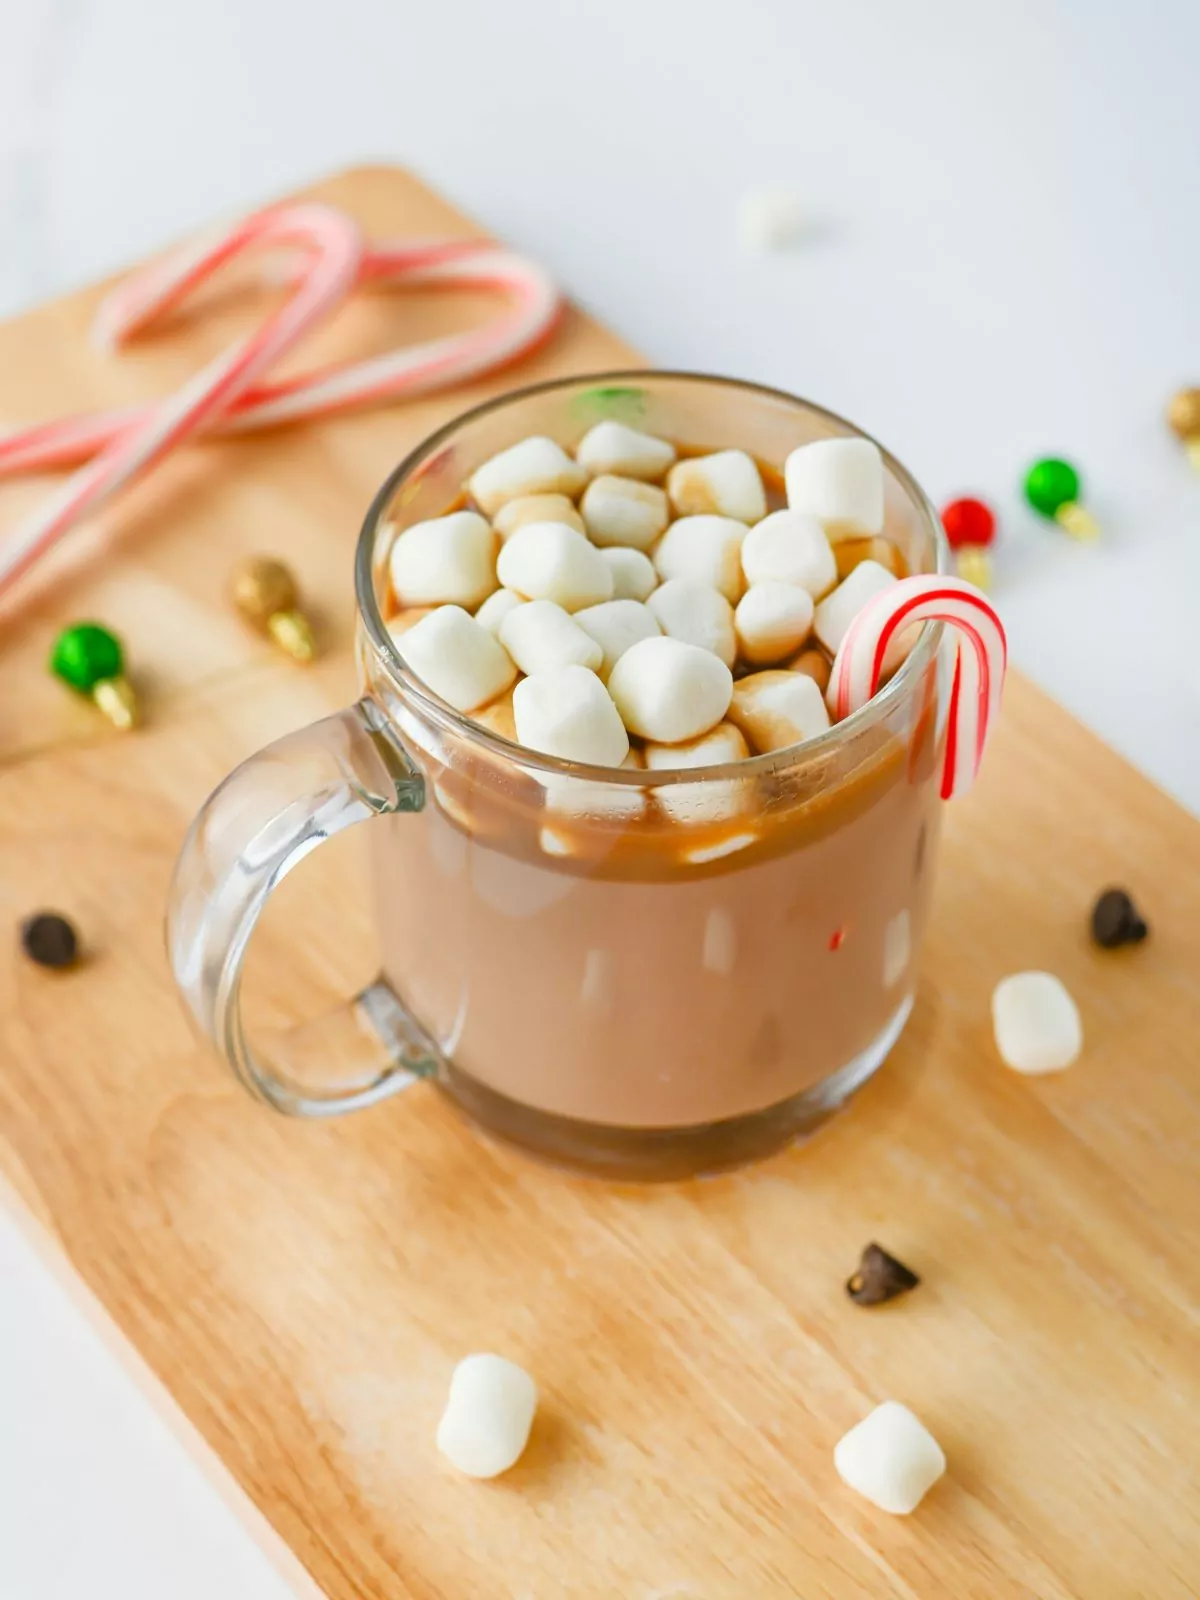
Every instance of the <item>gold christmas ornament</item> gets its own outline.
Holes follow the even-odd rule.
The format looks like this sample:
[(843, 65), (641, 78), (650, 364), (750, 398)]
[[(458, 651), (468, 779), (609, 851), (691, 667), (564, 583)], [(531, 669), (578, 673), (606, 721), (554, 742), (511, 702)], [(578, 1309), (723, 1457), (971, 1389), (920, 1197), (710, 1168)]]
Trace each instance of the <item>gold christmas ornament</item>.
[(245, 559), (235, 568), (230, 581), (230, 597), (236, 609), (258, 630), (267, 634), (287, 653), (300, 663), (310, 663), (317, 653), (310, 623), (299, 609), (299, 591), (294, 576), (286, 565), (275, 558), (258, 556)]
[(1182, 442), (1193, 465), (1200, 471), (1200, 387), (1180, 389), (1172, 398), (1167, 409), (1167, 421), (1172, 430)]

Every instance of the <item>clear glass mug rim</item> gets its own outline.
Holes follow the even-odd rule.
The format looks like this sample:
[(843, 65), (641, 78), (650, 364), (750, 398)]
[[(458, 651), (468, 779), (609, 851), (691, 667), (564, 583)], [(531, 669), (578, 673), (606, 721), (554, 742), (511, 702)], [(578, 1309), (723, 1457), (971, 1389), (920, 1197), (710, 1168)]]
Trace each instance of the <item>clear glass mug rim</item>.
[(526, 770), (595, 783), (645, 788), (767, 774), (795, 758), (807, 762), (830, 754), (883, 719), (914, 685), (938, 648), (943, 624), (926, 623), (914, 649), (889, 683), (863, 707), (801, 745), (740, 761), (686, 769), (614, 769), (567, 761), (518, 746), (459, 713), (431, 693), (408, 668), (389, 633), (376, 600), (374, 582), (374, 550), (379, 527), (401, 484), (423, 460), (475, 420), (531, 397), (569, 389), (660, 380), (677, 380), (730, 388), (796, 406), (835, 425), (838, 430), (875, 443), (889, 472), (901, 485), (920, 514), (936, 553), (936, 571), (947, 570), (949, 549), (937, 510), (910, 472), (880, 442), (836, 412), (783, 390), (725, 376), (679, 370), (642, 368), (575, 374), (510, 390), (461, 413), (423, 439), (388, 475), (367, 511), (356, 549), (355, 580), (357, 608), (376, 652), (402, 695), (439, 729), (482, 747), (507, 763), (517, 762)]

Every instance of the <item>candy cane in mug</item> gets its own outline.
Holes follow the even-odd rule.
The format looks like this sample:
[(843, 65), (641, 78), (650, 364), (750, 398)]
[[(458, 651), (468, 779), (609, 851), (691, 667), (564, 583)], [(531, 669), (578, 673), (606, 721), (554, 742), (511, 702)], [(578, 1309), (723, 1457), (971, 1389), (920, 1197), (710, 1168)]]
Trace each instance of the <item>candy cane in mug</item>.
[(865, 705), (877, 691), (888, 647), (903, 630), (928, 622), (941, 622), (951, 630), (954, 640), (954, 668), (951, 682), (941, 794), (947, 799), (967, 792), (977, 774), (990, 726), (998, 713), (1007, 659), (1006, 635), (998, 615), (982, 591), (961, 579), (940, 575), (904, 578), (871, 599), (853, 620), (836, 654), (827, 698), (839, 720)]

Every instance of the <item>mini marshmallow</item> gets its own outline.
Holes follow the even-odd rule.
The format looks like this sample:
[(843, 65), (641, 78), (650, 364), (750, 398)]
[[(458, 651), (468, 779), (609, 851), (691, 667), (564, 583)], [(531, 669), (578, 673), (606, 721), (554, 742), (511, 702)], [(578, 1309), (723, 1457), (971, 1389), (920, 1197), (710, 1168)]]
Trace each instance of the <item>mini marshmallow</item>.
[(838, 582), (842, 580), (862, 562), (869, 559), (877, 562), (898, 578), (906, 575), (906, 566), (900, 550), (893, 541), (882, 536), (841, 539), (834, 548)]
[(554, 440), (540, 436), (533, 436), (518, 442), (481, 465), (468, 481), (469, 493), (488, 517), (494, 516), (506, 502), (522, 496), (552, 493), (573, 497), (584, 487), (588, 474)]
[[(711, 779), (703, 782), (656, 787), (652, 792), (659, 808), (679, 823), (722, 821), (745, 809), (753, 794), (753, 785), (744, 780)], [(750, 753), (742, 733), (730, 723), (722, 722), (699, 738), (675, 745), (646, 744), (644, 755), (648, 770), (692, 768), (736, 762), (748, 759)]]
[(401, 654), (408, 665), (434, 692), (458, 711), (471, 711), (497, 698), (512, 685), (518, 673), (511, 659), (490, 632), (458, 606), (445, 605), (421, 620), (401, 637)]
[(1047, 972), (1029, 971), (1011, 975), (998, 984), (992, 996), (992, 1016), (996, 1047), (1005, 1064), (1022, 1074), (1037, 1075), (1067, 1068), (1078, 1058), (1084, 1041), (1080, 1013), (1069, 992), (1057, 977)]
[(536, 600), (520, 604), (503, 619), (499, 629), (499, 640), (521, 671), (527, 674), (550, 671), (571, 664), (598, 671), (603, 660), (604, 650), (567, 612), (551, 601)]
[(502, 547), (497, 565), (500, 582), (528, 599), (551, 600), (570, 613), (612, 598), (613, 580), (611, 570), (594, 547), (575, 530), (562, 523), (531, 523), (517, 530)]
[[(815, 609), (813, 628), (818, 640), (831, 655), (835, 655), (853, 619), (866, 603), (876, 595), (891, 587), (897, 580), (879, 563), (868, 559), (856, 566), (847, 578), (825, 599)], [(895, 647), (896, 640), (889, 651), (889, 658)]]
[[(642, 788), (612, 783), (594, 783), (579, 779), (545, 775), (542, 780), (546, 787), (546, 808), (560, 816), (571, 817), (597, 817), (607, 820), (629, 820), (642, 816), (646, 805), (646, 792)], [(645, 764), (639, 752), (631, 748), (620, 765), (622, 770), (641, 770)], [(570, 849), (556, 852), (554, 844), (547, 845), (543, 840), (543, 847), (554, 853), (571, 853)]]
[(607, 678), (616, 662), (625, 651), (640, 640), (658, 636), (661, 630), (657, 619), (645, 605), (636, 601), (615, 599), (595, 606), (585, 608), (575, 614), (574, 621), (603, 651), (603, 662), (595, 668), (602, 678)]
[(715, 589), (703, 583), (682, 579), (672, 579), (661, 585), (650, 597), (647, 604), (665, 634), (711, 651), (729, 667), (733, 666), (737, 656), (737, 644), (733, 609), (728, 600)]
[(613, 598), (645, 601), (658, 584), (658, 576), (649, 557), (640, 551), (623, 547), (605, 547), (599, 552), (612, 572), (613, 580)]
[(654, 553), (655, 567), (663, 579), (687, 579), (706, 584), (722, 593), (731, 604), (736, 604), (742, 592), (741, 548), (747, 529), (744, 523), (724, 516), (705, 514), (681, 517), (667, 528)]
[(616, 421), (602, 421), (594, 426), (581, 440), (576, 452), (577, 460), (593, 475), (613, 474), (644, 481), (656, 481), (661, 479), (676, 459), (675, 448), (666, 441), (631, 428)]
[(676, 744), (695, 738), (720, 722), (728, 708), (734, 685), (730, 669), (711, 652), (677, 639), (665, 637), (645, 639), (631, 647), (617, 662), (609, 679), (609, 691), (626, 729), (656, 743)]
[(509, 589), (499, 588), (492, 593), (475, 612), (475, 620), (495, 636), (499, 635), (500, 626), (507, 615), (513, 610), (526, 603), (520, 595)]
[(741, 655), (747, 663), (762, 665), (776, 662), (798, 650), (808, 637), (811, 630), (814, 609), (812, 596), (802, 587), (773, 580), (752, 584), (738, 604), (734, 620)]
[(505, 504), (493, 519), (493, 526), (503, 543), (519, 528), (531, 522), (553, 522), (566, 524), (582, 534), (585, 530), (584, 522), (571, 499), (564, 495), (551, 493), (521, 496)]
[(828, 688), (831, 676), (831, 665), (829, 661), (819, 649), (807, 648), (785, 664), (787, 670), (802, 673), (814, 679), (823, 695)]
[(741, 560), (746, 582), (751, 585), (771, 580), (793, 584), (807, 590), (814, 600), (820, 599), (836, 585), (838, 574), (834, 551), (824, 530), (816, 518), (792, 510), (780, 510), (766, 517), (747, 533), (741, 547)]
[(679, 461), (668, 474), (667, 487), (671, 502), (680, 516), (710, 513), (751, 523), (761, 520), (767, 513), (766, 497), (757, 465), (751, 456), (740, 450), (725, 450), (713, 454)]
[(738, 205), (738, 233), (743, 246), (758, 253), (766, 253), (789, 248), (801, 239), (805, 230), (806, 217), (804, 209), (792, 191), (777, 186), (748, 191)]
[(820, 521), (831, 540), (882, 533), (884, 521), (884, 480), (882, 458), (874, 442), (859, 437), (822, 440), (795, 449), (788, 455), (784, 469), (789, 509), (813, 516)]
[(471, 608), (480, 604), (496, 587), (496, 535), (484, 518), (471, 511), (462, 511), (412, 525), (397, 537), (390, 552), (389, 567), (392, 588), (403, 606), (449, 603)]
[(765, 671), (748, 676), (735, 683), (728, 712), (729, 720), (741, 729), (755, 753), (764, 754), (793, 746), (826, 731), (831, 723), (821, 690), (812, 678), (803, 673), (783, 671)]
[(610, 475), (603, 475), (592, 480), (582, 497), (580, 508), (589, 537), (598, 546), (625, 546), (647, 551), (664, 531), (670, 519), (667, 497), (662, 489), (633, 479)]
[(897, 1515), (910, 1514), (946, 1470), (946, 1457), (935, 1439), (910, 1409), (895, 1401), (885, 1401), (840, 1439), (834, 1449), (834, 1464), (839, 1475), (847, 1485), (883, 1511)]
[(628, 736), (616, 707), (597, 675), (581, 666), (569, 665), (551, 671), (532, 675), (518, 683), (513, 698), (516, 727), (520, 742), (526, 747), (565, 760), (610, 767), (620, 767), (629, 750)]
[(388, 632), (394, 640), (398, 640), (410, 629), (424, 618), (432, 614), (436, 607), (427, 606), (406, 608), (395, 615), (386, 624)]
[(493, 1353), (470, 1354), (456, 1366), (451, 1381), (447, 1403), (437, 1430), (437, 1448), (461, 1473), (474, 1478), (494, 1478), (514, 1465), (526, 1447), (536, 1411), (538, 1395), (534, 1380), (518, 1365)]

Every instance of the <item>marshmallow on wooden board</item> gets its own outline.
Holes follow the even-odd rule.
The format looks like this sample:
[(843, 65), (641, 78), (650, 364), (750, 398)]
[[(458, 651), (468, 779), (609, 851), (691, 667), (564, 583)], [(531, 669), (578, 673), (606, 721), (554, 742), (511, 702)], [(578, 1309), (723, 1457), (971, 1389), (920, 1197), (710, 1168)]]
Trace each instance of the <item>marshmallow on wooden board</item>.
[(442, 605), (403, 634), (398, 647), (405, 662), (430, 689), (458, 711), (469, 712), (499, 697), (513, 684), (518, 671), (507, 653), (488, 630), (458, 606)]
[(766, 497), (758, 467), (753, 458), (744, 451), (732, 449), (678, 462), (668, 473), (667, 489), (672, 504), (680, 516), (710, 513), (752, 524), (764, 518), (767, 512)]
[(669, 526), (656, 547), (653, 560), (662, 579), (687, 579), (707, 584), (722, 593), (734, 605), (742, 594), (741, 545), (748, 530), (743, 522), (719, 515), (700, 514), (681, 517)]
[(770, 580), (794, 584), (807, 590), (814, 600), (820, 599), (835, 586), (838, 576), (834, 551), (820, 522), (814, 517), (790, 510), (780, 510), (769, 515), (749, 530), (742, 543), (741, 558), (745, 580), (751, 585)]
[(514, 591), (506, 588), (498, 588), (485, 600), (475, 613), (475, 620), (498, 637), (500, 627), (505, 617), (513, 610), (526, 603), (523, 598)]
[[(897, 581), (888, 570), (874, 560), (866, 560), (855, 567), (846, 579), (815, 607), (813, 628), (817, 639), (830, 654), (835, 655), (856, 615), (875, 596), (894, 585)], [(889, 659), (895, 647), (894, 643), (887, 654)]]
[(392, 588), (402, 606), (450, 603), (469, 608), (479, 605), (496, 587), (496, 535), (485, 519), (473, 511), (461, 511), (415, 524), (398, 534), (389, 555), (389, 571)]
[(811, 630), (814, 612), (813, 599), (807, 590), (795, 585), (772, 580), (752, 584), (738, 604), (733, 620), (742, 658), (750, 664), (765, 665), (775, 663), (798, 650), (807, 639)]
[(610, 767), (620, 767), (629, 749), (628, 737), (617, 709), (597, 675), (582, 666), (570, 665), (530, 676), (518, 683), (513, 696), (515, 722), (520, 742), (529, 749), (570, 761)]
[(637, 601), (614, 599), (576, 612), (573, 621), (602, 649), (603, 660), (595, 669), (602, 678), (607, 678), (616, 662), (625, 651), (641, 640), (658, 636), (661, 630), (657, 619), (645, 605)]
[(670, 519), (667, 497), (662, 489), (633, 479), (610, 475), (603, 475), (592, 480), (581, 499), (580, 508), (588, 535), (596, 546), (625, 546), (648, 551), (664, 531)]
[(840, 1439), (834, 1450), (834, 1466), (845, 1483), (880, 1509), (896, 1516), (911, 1513), (946, 1470), (946, 1456), (932, 1435), (909, 1409), (896, 1401), (885, 1401)]
[(629, 427), (617, 421), (607, 420), (594, 425), (579, 443), (576, 452), (577, 460), (593, 475), (617, 474), (623, 477), (653, 482), (661, 479), (676, 459), (676, 451), (669, 442)]
[(603, 661), (604, 650), (566, 611), (552, 601), (536, 600), (522, 603), (508, 613), (501, 623), (498, 632), (500, 642), (521, 671), (530, 675), (574, 664), (596, 671)]
[(677, 639), (663, 637), (643, 640), (631, 647), (617, 662), (609, 679), (609, 691), (626, 729), (656, 743), (677, 744), (697, 737), (715, 726), (726, 715), (733, 689), (732, 673), (712, 652)]
[(766, 671), (746, 676), (734, 685), (728, 717), (743, 733), (754, 753), (764, 754), (790, 747), (825, 732), (831, 723), (821, 689), (812, 678), (800, 672)]
[(517, 530), (502, 547), (496, 567), (500, 582), (526, 598), (551, 600), (570, 613), (612, 598), (613, 578), (609, 566), (583, 535), (562, 523), (531, 523)]
[(521, 496), (506, 503), (493, 519), (493, 526), (503, 543), (520, 527), (532, 522), (560, 522), (572, 527), (581, 534), (585, 532), (584, 522), (571, 499), (562, 494), (552, 493)]
[(730, 668), (738, 657), (733, 608), (725, 596), (707, 584), (683, 579), (671, 579), (664, 583), (650, 595), (647, 606), (657, 620), (663, 633), (711, 651)]
[(454, 1368), (447, 1403), (437, 1430), (437, 1449), (462, 1473), (473, 1478), (492, 1478), (511, 1468), (523, 1453), (529, 1437), (537, 1406), (537, 1388), (531, 1376), (516, 1364), (491, 1352), (468, 1355)]
[(645, 601), (658, 585), (658, 576), (649, 557), (643, 552), (625, 547), (605, 547), (599, 552), (612, 572), (613, 580), (613, 598)]
[(817, 441), (792, 450), (785, 463), (785, 479), (789, 509), (811, 515), (819, 520), (831, 540), (882, 533), (884, 521), (884, 479), (882, 457), (874, 442), (861, 438), (842, 438)]
[[(703, 782), (655, 787), (652, 793), (659, 808), (678, 823), (719, 822), (736, 815), (748, 806), (755, 788), (747, 779), (711, 779)], [(643, 756), (648, 770), (666, 770), (712, 766), (746, 760), (750, 753), (745, 739), (739, 729), (727, 722), (722, 722), (699, 738), (675, 745), (647, 743)]]
[(521, 496), (552, 493), (572, 497), (582, 489), (587, 480), (588, 473), (554, 441), (544, 436), (532, 436), (518, 442), (482, 464), (471, 477), (468, 484), (469, 493), (488, 517), (495, 516), (505, 503)]
[(1013, 974), (998, 983), (992, 997), (992, 1015), (996, 1047), (1005, 1064), (1022, 1074), (1037, 1075), (1065, 1069), (1075, 1061), (1083, 1048), (1083, 1032), (1079, 1011), (1071, 995), (1056, 976), (1039, 970)]

